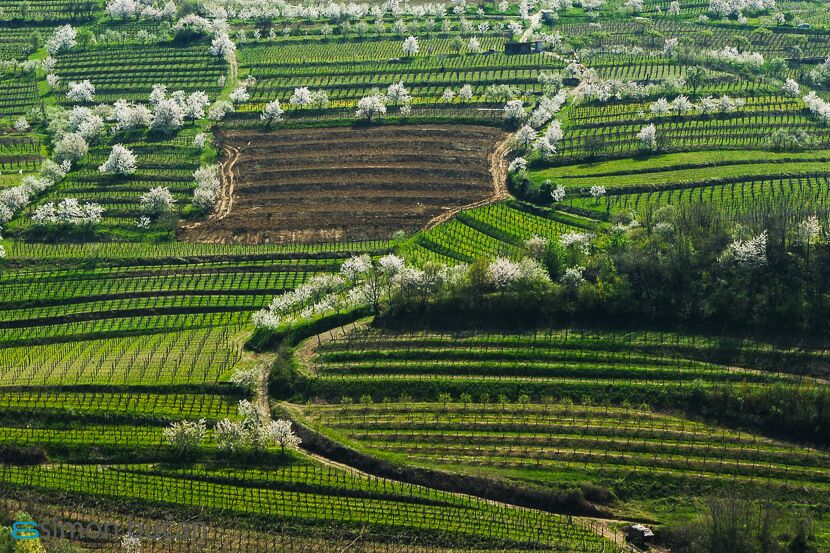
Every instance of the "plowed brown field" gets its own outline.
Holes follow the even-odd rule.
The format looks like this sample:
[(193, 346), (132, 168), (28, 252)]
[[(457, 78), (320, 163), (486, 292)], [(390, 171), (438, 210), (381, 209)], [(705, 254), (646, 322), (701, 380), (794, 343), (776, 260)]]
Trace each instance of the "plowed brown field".
[(471, 203), (479, 202), (494, 194), (494, 179), (491, 173), (491, 156), (498, 142), (506, 136), (503, 131), (489, 127), (461, 125), (421, 125), (360, 128), (331, 128), (289, 129), (266, 132), (254, 130), (228, 131), (218, 136), (218, 142), (224, 146), (223, 202), (206, 222), (182, 226), (179, 238), (190, 241), (251, 243), (274, 242), (309, 242), (341, 240), (386, 239), (398, 230), (412, 231), (422, 227), (435, 217)]

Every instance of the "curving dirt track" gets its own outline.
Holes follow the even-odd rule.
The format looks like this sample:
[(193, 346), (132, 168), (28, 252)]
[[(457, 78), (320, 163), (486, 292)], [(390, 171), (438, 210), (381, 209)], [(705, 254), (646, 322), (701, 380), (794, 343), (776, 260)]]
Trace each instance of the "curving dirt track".
[(397, 230), (414, 231), (439, 219), (446, 220), (461, 209), (503, 197), (506, 171), (504, 156), (507, 147), (504, 131), (490, 127), (467, 125), (414, 125), (402, 126), (290, 129), (267, 132), (258, 130), (230, 131), (217, 137), (223, 149), (221, 168), (222, 191), (216, 208), (207, 220), (182, 226), (179, 239), (201, 242), (254, 243), (314, 242), (340, 240), (386, 239)]

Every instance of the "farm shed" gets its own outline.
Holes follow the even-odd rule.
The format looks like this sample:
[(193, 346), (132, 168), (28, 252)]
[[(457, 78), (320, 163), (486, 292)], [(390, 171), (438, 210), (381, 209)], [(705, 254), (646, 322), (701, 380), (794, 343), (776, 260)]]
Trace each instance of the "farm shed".
[(641, 524), (633, 524), (627, 528), (627, 540), (632, 543), (642, 546), (652, 543), (654, 539), (654, 534), (651, 529)]
[(504, 46), (504, 54), (520, 54), (541, 53), (543, 49), (543, 44), (541, 40), (535, 40), (537, 41), (519, 42), (506, 42)]

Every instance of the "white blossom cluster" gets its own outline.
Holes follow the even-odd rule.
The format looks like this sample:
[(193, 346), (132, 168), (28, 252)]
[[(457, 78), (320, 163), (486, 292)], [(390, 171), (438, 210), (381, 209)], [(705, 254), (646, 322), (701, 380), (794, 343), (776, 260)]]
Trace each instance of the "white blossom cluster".
[(163, 436), (165, 440), (172, 448), (181, 453), (193, 451), (199, 447), (204, 440), (207, 434), (206, 419), (201, 419), (197, 421), (187, 421), (187, 420), (175, 422), (163, 430)]
[[(347, 280), (343, 276), (325, 274), (314, 277), (304, 284), (275, 298), (267, 308), (254, 313), (253, 320), (256, 327), (275, 329), (300, 319), (307, 319), (317, 314), (330, 312), (339, 306), (346, 307), (342, 302), (342, 292), (347, 288)], [(343, 263), (343, 273), (362, 271), (362, 265), (356, 268), (360, 258), (353, 258)]]
[(95, 97), (95, 86), (87, 79), (79, 82), (69, 81), (68, 90), (66, 97), (71, 100), (77, 102), (90, 103), (94, 101)]
[(58, 203), (48, 202), (37, 207), (32, 216), (32, 222), (37, 225), (55, 225), (86, 226), (96, 224), (100, 221), (104, 211), (103, 207), (96, 203), (90, 202), (82, 204), (75, 198), (66, 198)]
[(499, 257), (489, 263), (487, 274), (490, 285), (498, 291), (521, 290), (539, 283), (550, 283), (550, 278), (544, 267), (537, 260), (530, 258), (524, 258), (518, 261), (514, 261), (503, 257)]
[(140, 200), (140, 211), (144, 214), (150, 216), (159, 216), (164, 215), (173, 211), (175, 203), (170, 188), (160, 186), (151, 188), (149, 191), (141, 195)]
[(558, 120), (554, 120), (549, 126), (543, 135), (535, 142), (534, 147), (535, 151), (538, 152), (541, 158), (547, 159), (553, 156), (557, 153), (557, 145), (564, 137), (564, 133)]
[(648, 124), (650, 125), (643, 126), (636, 136), (641, 149), (652, 151), (656, 151), (658, 149), (657, 130), (654, 124)]
[(782, 87), (782, 91), (789, 96), (794, 97), (798, 97), (800, 93), (800, 87), (797, 81), (791, 78), (787, 78), (785, 83)]
[(383, 117), (387, 112), (385, 95), (375, 94), (360, 99), (357, 104), (356, 117), (363, 118), (370, 122), (373, 119), (377, 117)]
[(747, 13), (760, 13), (775, 9), (776, 5), (775, 0), (709, 0), (709, 5), (708, 12), (717, 17), (738, 17)]
[(205, 112), (210, 102), (208, 95), (202, 91), (195, 91), (189, 95), (180, 90), (168, 94), (166, 87), (158, 84), (153, 86), (149, 99), (153, 109), (149, 129), (167, 133), (174, 132), (182, 127), (185, 119), (195, 120), (205, 117)]
[(503, 108), (503, 116), (506, 121), (513, 123), (521, 122), (525, 120), (528, 115), (524, 108), (523, 100), (515, 99), (507, 102)]
[(670, 79), (662, 84), (650, 84), (644, 85), (634, 81), (624, 81), (616, 79), (596, 80), (588, 82), (576, 94), (575, 101), (595, 101), (603, 103), (612, 100), (620, 100), (630, 98), (639, 99), (651, 96), (660, 90), (680, 90), (686, 83), (683, 79)]
[(202, 211), (206, 211), (212, 209), (218, 198), (221, 184), (220, 183), (218, 165), (211, 165), (209, 166), (203, 166), (196, 170), (193, 175), (197, 186), (196, 187), (193, 194), (193, 203), (196, 208)]
[(172, 19), (176, 14), (176, 5), (172, 0), (168, 0), (163, 3), (150, 0), (109, 0), (106, 5), (106, 12), (112, 18), (118, 20), (135, 19), (140, 18), (154, 20)]
[(575, 231), (571, 231), (561, 235), (559, 238), (559, 244), (565, 248), (571, 248), (585, 254), (589, 253), (591, 245), (591, 240), (593, 239), (593, 235), (589, 233), (583, 233)]
[(368, 16), (375, 18), (387, 16), (440, 17), (447, 13), (449, 6), (439, 3), (412, 3), (393, 0), (378, 4), (329, 2), (324, 3), (296, 4), (288, 3), (283, 0), (207, 0), (202, 3), (214, 18), (223, 19), (299, 18), (310, 19), (326, 18), (333, 21), (344, 20), (354, 21)]
[(810, 111), (814, 115), (825, 123), (830, 122), (830, 104), (815, 93), (815, 91), (812, 91), (802, 98), (806, 106)]
[(0, 194), (0, 224), (4, 224), (13, 218), (16, 212), (20, 211), (30, 203), (33, 198), (63, 179), (68, 169), (66, 165), (60, 165), (51, 160), (46, 159), (41, 165), (40, 176), (26, 176), (19, 185), (5, 189)]
[(736, 239), (728, 245), (726, 249), (721, 256), (721, 260), (734, 262), (739, 267), (745, 269), (759, 268), (767, 264), (767, 254), (766, 254), (768, 235), (766, 230), (758, 235), (746, 240)]
[(530, 126), (537, 129), (542, 127), (558, 113), (567, 100), (567, 93), (563, 90), (552, 96), (542, 96), (534, 109), (531, 113), (528, 119)]
[(293, 431), (291, 422), (283, 419), (272, 420), (266, 409), (248, 400), (240, 400), (237, 406), (237, 411), (241, 420), (237, 421), (226, 418), (219, 421), (214, 428), (214, 435), (219, 451), (226, 453), (236, 453), (252, 447), (258, 450), (277, 445), (284, 451), (286, 448), (295, 449), (303, 442)]
[(817, 86), (825, 86), (830, 85), (830, 57), (828, 57), (823, 64), (817, 66), (808, 73), (808, 80)]
[(758, 68), (763, 65), (765, 61), (763, 55), (759, 53), (746, 51), (742, 52), (737, 48), (730, 46), (726, 46), (722, 49), (718, 50), (709, 50), (704, 55), (710, 60), (715, 61), (729, 65), (739, 67), (745, 67)]
[(63, 51), (74, 47), (77, 43), (77, 31), (70, 25), (64, 25), (57, 28), (45, 43), (46, 48), (49, 54), (54, 56)]
[(125, 176), (134, 174), (137, 169), (137, 159), (133, 152), (128, 148), (120, 144), (115, 144), (112, 149), (106, 161), (98, 168), (100, 173), (106, 175), (114, 175)]
[(520, 173), (526, 170), (527, 164), (527, 160), (523, 157), (519, 156), (521, 157), (517, 157), (510, 162), (508, 166), (508, 173)]

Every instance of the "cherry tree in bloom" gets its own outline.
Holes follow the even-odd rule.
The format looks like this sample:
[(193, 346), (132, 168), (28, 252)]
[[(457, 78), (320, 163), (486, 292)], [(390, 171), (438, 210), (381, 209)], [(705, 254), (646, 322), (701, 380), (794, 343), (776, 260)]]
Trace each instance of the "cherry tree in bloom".
[(357, 105), (356, 116), (364, 118), (370, 123), (374, 117), (382, 117), (386, 114), (387, 110), (386, 106), (384, 102), (384, 97), (379, 95), (373, 95), (364, 97), (359, 100)]
[(59, 163), (68, 162), (70, 165), (86, 156), (89, 149), (87, 142), (79, 133), (67, 133), (56, 142), (54, 149), (54, 154), (55, 158)]
[(202, 119), (205, 115), (205, 111), (210, 102), (208, 95), (203, 91), (195, 91), (189, 95), (184, 103), (184, 114), (186, 118), (193, 120)]
[(670, 107), (671, 111), (674, 115), (679, 116), (685, 115), (693, 110), (696, 106), (684, 95), (680, 95), (674, 99), (671, 103)]
[(680, 3), (676, 0), (672, 0), (666, 13), (671, 16), (676, 16), (680, 14), (681, 10)]
[(82, 204), (75, 198), (67, 198), (56, 204), (52, 202), (48, 202), (37, 207), (32, 216), (33, 223), (37, 225), (55, 225), (86, 226), (95, 224), (100, 222), (104, 209), (98, 204), (90, 202)]
[(826, 123), (826, 122), (830, 121), (830, 104), (817, 95), (815, 91), (811, 91), (810, 93), (802, 98), (805, 104), (812, 114), (818, 117)]
[(193, 146), (200, 149), (204, 149), (207, 143), (207, 135), (202, 132), (195, 134), (193, 141)]
[(456, 94), (451, 87), (447, 87), (444, 91), (442, 95), (442, 99), (446, 102), (452, 102), (452, 101), (456, 96)]
[(268, 126), (281, 122), (284, 111), (281, 107), (279, 100), (275, 99), (265, 105), (263, 111), (260, 115), (260, 119)]
[(247, 88), (247, 84), (242, 84), (236, 88), (231, 92), (229, 97), (232, 103), (236, 104), (244, 102), (250, 99), (250, 95)]
[(171, 423), (171, 425), (163, 430), (163, 436), (166, 441), (174, 450), (180, 454), (191, 454), (199, 448), (207, 435), (206, 422), (205, 418), (198, 421), (180, 421)]
[(68, 122), (68, 131), (80, 134), (85, 140), (93, 142), (102, 135), (105, 129), (103, 118), (92, 110), (83, 106), (75, 106), (69, 115)]
[(70, 25), (63, 25), (65, 26), (58, 27), (46, 42), (45, 46), (48, 52), (53, 56), (64, 50), (74, 47), (77, 43), (77, 31)]
[(57, 74), (51, 73), (46, 75), (46, 80), (48, 85), (53, 89), (58, 87), (60, 83), (60, 78)]
[(115, 121), (115, 129), (117, 132), (126, 131), (143, 127), (149, 127), (152, 119), (152, 115), (149, 109), (145, 106), (141, 104), (132, 104), (120, 98), (113, 106), (112, 114)]
[(559, 244), (566, 249), (573, 249), (587, 255), (590, 252), (591, 242), (593, 235), (589, 233), (583, 233), (572, 231), (567, 233), (562, 234), (559, 239)]
[(666, 98), (662, 97), (650, 104), (650, 110), (653, 115), (657, 117), (662, 117), (667, 115), (670, 113), (671, 109), (669, 101)]
[(797, 243), (804, 245), (810, 245), (818, 242), (821, 234), (821, 225), (817, 216), (813, 215), (802, 221), (796, 226), (795, 237)]
[(140, 7), (136, 0), (110, 0), (106, 6), (106, 13), (112, 18), (118, 20), (123, 20), (136, 17), (139, 12)]
[(600, 185), (594, 185), (589, 189), (589, 193), (593, 198), (597, 199), (606, 195), (607, 192), (605, 187)]
[(563, 201), (566, 195), (566, 191), (563, 185), (559, 185), (551, 191), (551, 197), (554, 202), (559, 202)]
[(785, 83), (782, 87), (782, 91), (786, 94), (792, 97), (798, 97), (800, 93), (800, 87), (798, 83), (794, 79), (788, 78)]
[(302, 441), (294, 432), (290, 421), (282, 419), (271, 421), (263, 427), (266, 441), (280, 446), (282, 455), (284, 455), (286, 448), (293, 449), (297, 449)]
[(409, 37), (405, 39), (402, 47), (404, 54), (408, 57), (413, 56), (418, 53), (420, 48), (417, 38), (413, 36), (409, 36)]
[(213, 38), (209, 51), (210, 55), (218, 56), (230, 61), (236, 53), (236, 46), (227, 33), (220, 33)]
[(465, 84), (460, 88), (458, 95), (462, 102), (467, 102), (472, 99), (473, 95), (473, 90), (470, 84)]
[(193, 195), (193, 203), (196, 208), (201, 211), (206, 211), (212, 209), (218, 197), (221, 185), (218, 173), (218, 169), (216, 165), (204, 166), (196, 170), (193, 175), (197, 185)]
[(312, 102), (312, 93), (308, 87), (299, 87), (294, 89), (294, 92), (289, 100), (289, 104), (300, 107), (304, 107), (310, 105)]
[(159, 186), (151, 189), (140, 197), (140, 211), (146, 215), (153, 216), (161, 216), (169, 213), (173, 211), (175, 203), (173, 196), (169, 188)]
[(561, 278), (561, 283), (565, 286), (571, 289), (575, 289), (582, 285), (585, 281), (583, 274), (584, 268), (579, 266), (567, 268)]
[(150, 125), (150, 129), (167, 134), (174, 132), (181, 128), (184, 122), (184, 111), (179, 102), (172, 98), (162, 98), (156, 104), (153, 113)]
[(29, 123), (25, 117), (21, 116), (15, 121), (14, 126), (15, 131), (20, 132), (26, 132), (32, 128)]
[(248, 447), (250, 443), (248, 434), (242, 423), (225, 418), (218, 422), (214, 429), (214, 435), (219, 451), (232, 454), (240, 451)]
[(657, 138), (657, 131), (654, 124), (650, 124), (641, 128), (636, 137), (639, 142), (641, 150), (656, 151), (658, 147)]
[(228, 113), (234, 112), (233, 104), (227, 101), (223, 100), (215, 102), (213, 106), (209, 109), (208, 116), (209, 120), (217, 122), (223, 120)]
[(479, 40), (474, 36), (469, 39), (467, 47), (468, 52), (476, 54), (481, 52), (481, 46)]
[(528, 125), (524, 125), (513, 135), (513, 142), (516, 147), (522, 150), (528, 150), (536, 139), (536, 131)]
[(124, 176), (136, 173), (136, 158), (132, 151), (121, 144), (115, 144), (112, 149), (108, 159), (99, 168), (100, 173), (108, 175), (119, 175)]
[(766, 253), (767, 247), (768, 235), (766, 229), (763, 232), (756, 236), (746, 240), (736, 239), (727, 246), (720, 259), (724, 262), (734, 262), (739, 268), (746, 269), (752, 269), (761, 267), (767, 264), (767, 257)]
[(410, 102), (412, 98), (405, 86), (402, 80), (398, 82), (390, 84), (387, 89), (386, 100), (396, 106), (400, 104), (405, 104)]
[(66, 95), (67, 98), (73, 101), (89, 103), (94, 102), (95, 96), (95, 87), (88, 79), (80, 82), (69, 82), (69, 89)]
[(492, 285), (498, 290), (505, 290), (513, 285), (519, 276), (519, 267), (518, 263), (503, 257), (498, 257), (489, 264), (488, 268), (487, 275)]
[(527, 117), (522, 100), (515, 99), (507, 102), (504, 107), (503, 110), (504, 119), (509, 122), (516, 123), (524, 121)]
[(527, 166), (527, 160), (522, 157), (518, 157), (513, 159), (508, 166), (508, 172), (513, 173), (517, 173), (521, 172), (525, 170)]

